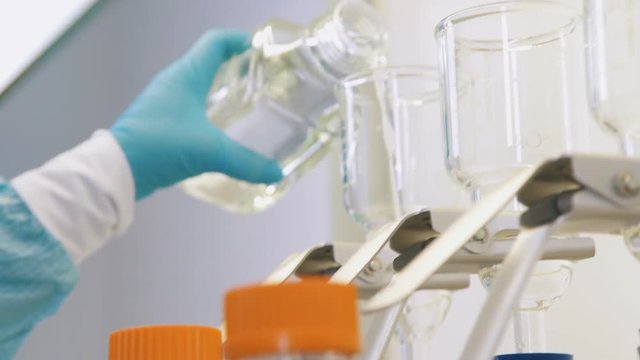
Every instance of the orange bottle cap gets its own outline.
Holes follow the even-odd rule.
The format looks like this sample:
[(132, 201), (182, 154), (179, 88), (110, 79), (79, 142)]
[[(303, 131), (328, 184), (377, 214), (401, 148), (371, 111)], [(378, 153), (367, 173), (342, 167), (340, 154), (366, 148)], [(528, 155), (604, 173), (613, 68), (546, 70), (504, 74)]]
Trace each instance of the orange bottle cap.
[(229, 360), (259, 355), (293, 353), (317, 353), (332, 352), (350, 355), (357, 353), (360, 347), (357, 312), (357, 291), (352, 285), (329, 284), (323, 281), (306, 280), (301, 282), (276, 285), (262, 285), (240, 288), (227, 292), (225, 299), (225, 312), (227, 331), (227, 340), (225, 344), (225, 355)]
[(113, 332), (110, 337), (109, 354), (109, 360), (222, 360), (221, 334), (219, 330), (211, 327), (191, 325), (158, 325), (123, 329)]

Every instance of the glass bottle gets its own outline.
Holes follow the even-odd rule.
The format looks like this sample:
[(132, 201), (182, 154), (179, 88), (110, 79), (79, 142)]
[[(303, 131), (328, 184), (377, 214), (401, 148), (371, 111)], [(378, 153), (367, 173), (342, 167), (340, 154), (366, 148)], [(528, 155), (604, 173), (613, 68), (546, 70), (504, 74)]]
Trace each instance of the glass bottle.
[(446, 18), (437, 26), (436, 37), (440, 54), (440, 70), (443, 82), (443, 118), (445, 125), (446, 161), (451, 175), (471, 192), (475, 200), (481, 198), (523, 168), (531, 167), (542, 161), (568, 153), (582, 152), (589, 150), (588, 113), (587, 99), (580, 95), (584, 89), (584, 43), (580, 13), (575, 9), (557, 2), (536, 1), (511, 1), (482, 5), (460, 11)]
[(272, 21), (257, 31), (252, 38), (252, 47), (243, 53), (232, 58), (221, 67), (213, 83), (208, 101), (208, 118), (234, 140), (268, 158), (276, 160), (283, 170), (284, 180), (275, 184), (253, 184), (230, 178), (220, 173), (206, 173), (184, 181), (183, 187), (187, 193), (197, 198), (217, 205), (231, 212), (250, 213), (261, 211), (271, 206), (295, 180), (312, 168), (327, 152), (337, 130), (336, 101), (333, 91), (335, 83), (348, 74), (383, 64), (386, 41), (386, 32), (378, 15), (372, 7), (360, 0), (341, 0), (331, 13), (313, 21), (308, 28), (280, 20)]
[(289, 360), (310, 359), (318, 360), (322, 359), (345, 360), (356, 354), (360, 349), (357, 307), (357, 290), (352, 285), (330, 284), (323, 280), (309, 279), (299, 282), (274, 285), (258, 285), (235, 289), (225, 295), (225, 316), (227, 331), (227, 337), (224, 350), (226, 360), (248, 359), (285, 359)]

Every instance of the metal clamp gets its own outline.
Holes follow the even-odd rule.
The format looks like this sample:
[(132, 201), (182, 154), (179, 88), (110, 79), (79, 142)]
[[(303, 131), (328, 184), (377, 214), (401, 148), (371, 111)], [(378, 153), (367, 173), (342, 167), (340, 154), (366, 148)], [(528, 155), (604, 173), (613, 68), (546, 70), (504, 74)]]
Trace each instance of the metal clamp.
[(504, 206), (516, 196), (520, 202), (528, 207), (520, 219), (523, 230), (505, 259), (503, 271), (496, 283), (504, 284), (492, 290), (481, 317), (464, 352), (466, 359), (485, 359), (491, 356), (496, 344), (495, 330), (504, 326), (508, 318), (505, 314), (511, 311), (524, 288), (524, 280), (528, 278), (535, 262), (542, 256), (547, 238), (554, 234), (574, 234), (578, 232), (618, 233), (623, 229), (640, 222), (640, 192), (636, 188), (636, 179), (640, 178), (640, 159), (591, 155), (575, 155), (562, 157), (522, 171), (474, 206), (457, 220), (400, 272), (388, 286), (377, 294), (363, 307), (365, 311), (376, 311), (401, 302), (452, 258), (466, 244), (467, 240), (494, 219)]

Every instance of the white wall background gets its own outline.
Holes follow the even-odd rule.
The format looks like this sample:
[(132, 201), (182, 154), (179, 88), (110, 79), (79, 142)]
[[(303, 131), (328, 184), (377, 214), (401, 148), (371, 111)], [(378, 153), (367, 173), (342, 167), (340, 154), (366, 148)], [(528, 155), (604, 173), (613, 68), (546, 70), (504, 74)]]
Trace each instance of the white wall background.
[[(310, 245), (331, 240), (357, 241), (362, 237), (356, 226), (345, 215), (341, 204), (336, 154), (303, 179), (273, 210), (253, 217), (234, 216), (191, 199), (174, 189), (159, 193), (138, 205), (136, 222), (126, 235), (83, 264), (78, 288), (54, 317), (38, 327), (18, 356), (18, 360), (39, 359), (106, 359), (108, 334), (116, 328), (149, 323), (201, 323), (215, 325), (220, 321), (221, 300), (225, 289), (234, 285), (258, 280), (286, 255)], [(0, 102), (0, 168), (4, 177), (11, 177), (44, 161), (51, 156), (83, 140), (96, 128), (109, 126), (152, 76), (187, 49), (200, 33), (211, 27), (234, 27), (250, 30), (274, 16), (306, 21), (325, 9), (325, 1), (194, 0), (186, 2), (164, 0), (105, 0), (105, 6)], [(637, 331), (640, 326), (640, 266), (626, 252), (621, 242), (611, 237), (597, 240), (598, 257), (578, 264), (570, 293), (550, 312), (550, 342), (553, 349), (574, 353), (579, 360), (636, 360)], [(377, 0), (378, 4), (385, 9), (392, 28), (394, 63), (434, 64), (432, 29), (436, 22), (451, 11), (481, 2), (476, 0)], [(476, 282), (472, 288), (455, 294), (451, 313), (433, 342), (431, 355), (435, 359), (456, 359), (485, 296)], [(599, 135), (598, 145), (611, 151), (611, 141)], [(510, 349), (510, 340), (506, 339), (503, 351)]]

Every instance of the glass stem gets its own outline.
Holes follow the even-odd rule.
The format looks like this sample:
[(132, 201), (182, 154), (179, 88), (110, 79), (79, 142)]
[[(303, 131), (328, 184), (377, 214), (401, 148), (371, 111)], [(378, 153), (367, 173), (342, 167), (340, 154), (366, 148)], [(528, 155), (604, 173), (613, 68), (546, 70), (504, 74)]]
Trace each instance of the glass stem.
[(628, 134), (623, 134), (621, 140), (621, 145), (622, 151), (625, 156), (634, 156), (635, 154), (635, 146), (634, 141), (630, 135)]
[(416, 338), (411, 338), (401, 342), (401, 360), (424, 360), (428, 359), (428, 342), (426, 339)]
[(546, 341), (545, 320), (546, 314), (544, 310), (534, 311), (523, 311), (517, 310), (514, 315), (514, 330), (516, 349), (517, 353), (534, 353), (545, 352), (547, 349)]
[(402, 314), (399, 319), (397, 324), (396, 333), (400, 342), (401, 360), (426, 360), (428, 357), (428, 346), (429, 340), (428, 336), (421, 336), (421, 334), (414, 332), (414, 328), (410, 325), (408, 319), (406, 318), (406, 314)]
[(411, 344), (413, 359), (418, 360), (424, 360), (428, 358), (428, 339), (421, 337), (417, 337), (412, 339)]

